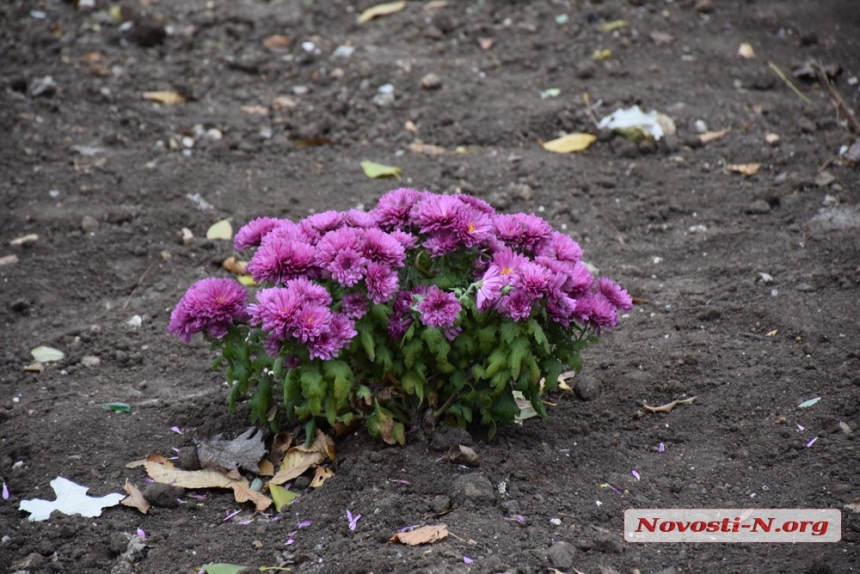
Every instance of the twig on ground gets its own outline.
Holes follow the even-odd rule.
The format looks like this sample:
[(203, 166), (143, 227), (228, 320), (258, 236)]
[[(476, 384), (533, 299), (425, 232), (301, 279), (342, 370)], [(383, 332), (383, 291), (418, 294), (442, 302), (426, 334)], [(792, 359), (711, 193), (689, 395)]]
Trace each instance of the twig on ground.
[(145, 279), (154, 267), (158, 262), (157, 258), (149, 265), (145, 271), (138, 280), (133, 287), (128, 297), (123, 306), (123, 309), (127, 308), (130, 301), (137, 289)]
[(812, 105), (813, 102), (794, 85), (776, 65), (772, 62), (768, 62), (768, 65), (781, 80), (800, 98), (806, 103)]
[(826, 89), (837, 111), (837, 114), (843, 114), (848, 122), (859, 137), (860, 135), (860, 121), (856, 118), (839, 93), (832, 84), (829, 78), (819, 62), (812, 62), (811, 66), (818, 77), (820, 82)]

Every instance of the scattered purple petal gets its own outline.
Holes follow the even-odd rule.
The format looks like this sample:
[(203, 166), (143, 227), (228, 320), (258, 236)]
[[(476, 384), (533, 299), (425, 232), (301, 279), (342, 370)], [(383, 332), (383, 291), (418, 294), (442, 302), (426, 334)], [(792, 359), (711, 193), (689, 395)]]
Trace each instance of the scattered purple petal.
[(473, 559), (467, 556), (464, 556), (463, 559), (464, 563), (469, 564), (473, 563), (474, 561)]
[(251, 520), (244, 520), (236, 522), (236, 524), (243, 525), (247, 525), (251, 523), (253, 521)]
[(635, 469), (630, 471), (632, 472), (631, 473), (638, 482), (641, 479), (640, 474)]
[(275, 522), (279, 520), (280, 518), (279, 514), (278, 516), (275, 516), (269, 521), (274, 522)]
[(171, 451), (172, 450), (178, 454), (179, 453), (179, 449), (176, 447), (171, 447)]
[(180, 458), (177, 456), (172, 456), (174, 457), (169, 457), (169, 460), (177, 460)]
[(229, 520), (240, 513), (241, 511), (242, 510), (237, 510), (235, 511), (227, 514), (227, 515), (223, 520), (223, 521), (227, 521)]
[(612, 485), (608, 483), (604, 483), (600, 485), (603, 488), (608, 488), (612, 490), (614, 492), (620, 495), (624, 494), (623, 493), (622, 491)]
[(150, 483), (154, 483), (156, 481), (150, 477), (145, 477), (144, 480), (144, 482)]
[(361, 514), (354, 515), (347, 509), (346, 513), (349, 524), (349, 529), (353, 532), (356, 528), (358, 520), (361, 518)]
[(178, 504), (186, 504), (187, 502), (179, 498), (176, 499), (176, 500)]
[(402, 479), (391, 479), (390, 482), (392, 482), (406, 485), (410, 485), (411, 483), (410, 481)]
[(818, 437), (814, 437), (807, 443), (806, 444), (806, 448), (810, 448), (816, 442)]
[(285, 543), (286, 546), (292, 545), (295, 541), (293, 538), (289, 538)]
[(305, 520), (297, 523), (297, 527), (300, 529), (303, 528), (308, 527), (314, 523), (310, 520)]
[(405, 532), (409, 532), (413, 530), (418, 526), (415, 525), (409, 525), (411, 526), (406, 526), (400, 529), (398, 532), (402, 533)]
[(10, 493), (7, 485), (4, 481), (2, 489), (2, 499), (7, 501), (10, 497)]
[(798, 431), (802, 431), (807, 430), (802, 425), (798, 424), (797, 425)]
[(519, 514), (516, 516), (517, 521), (524, 524), (526, 522), (526, 518), (523, 515)]
[(658, 446), (658, 452), (661, 453), (665, 451), (665, 447), (664, 443), (660, 442)]
[(172, 426), (170, 430), (177, 434), (183, 434), (183, 431), (177, 426)]
[(200, 501), (204, 501), (207, 499), (207, 495), (193, 494), (186, 495), (190, 498)]
[(136, 532), (137, 536), (142, 539), (146, 538), (146, 533), (143, 529), (139, 528), (138, 528)]
[(298, 531), (293, 531), (288, 533), (288, 536), (291, 538), (297, 535)]

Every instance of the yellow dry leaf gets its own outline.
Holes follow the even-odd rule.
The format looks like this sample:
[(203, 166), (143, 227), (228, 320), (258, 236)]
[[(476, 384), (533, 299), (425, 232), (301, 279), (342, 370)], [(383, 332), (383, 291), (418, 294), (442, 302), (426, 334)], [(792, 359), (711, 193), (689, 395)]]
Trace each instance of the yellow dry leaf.
[(251, 275), (240, 275), (237, 279), (241, 285), (252, 287), (257, 285), (253, 279)]
[(375, 162), (367, 161), (362, 161), (360, 164), (365, 174), (370, 178), (394, 177), (399, 180), (402, 170), (400, 167), (383, 165)]
[(608, 59), (612, 56), (612, 51), (609, 49), (605, 49), (601, 50), (595, 50), (592, 55), (592, 58), (597, 61), (602, 61)]
[(273, 463), (267, 459), (264, 459), (259, 462), (258, 467), (258, 474), (261, 476), (274, 476), (275, 472)]
[[(144, 465), (149, 476), (156, 482), (174, 485), (179, 487), (192, 489), (199, 488), (230, 488), (238, 481), (225, 474), (213, 469), (208, 469), (193, 471), (178, 470), (157, 462), (148, 460)], [(248, 483), (243, 478), (241, 482)]]
[(361, 24), (365, 23), (375, 18), (390, 15), (396, 13), (405, 9), (407, 4), (405, 0), (398, 1), (380, 4), (371, 7), (363, 11), (358, 18), (358, 23)]
[(310, 487), (315, 488), (322, 486), (327, 479), (334, 476), (334, 472), (330, 470), (323, 467), (317, 467), (315, 473), (314, 477), (310, 484)]
[(290, 39), (284, 35), (278, 34), (266, 37), (263, 41), (264, 46), (268, 48), (277, 48), (284, 47), (288, 46)]
[(232, 487), (234, 491), (235, 500), (240, 503), (250, 501), (254, 502), (257, 512), (264, 512), (272, 503), (272, 499), (262, 494), (251, 489), (245, 484), (237, 482), (233, 482)]
[(324, 455), (328, 458), (333, 461), (336, 459), (336, 455), (335, 446), (332, 438), (317, 428), (315, 439), (310, 447), (306, 447), (302, 444), (290, 449), (290, 451), (295, 450), (303, 452), (316, 453), (320, 453)]
[(284, 458), (277, 473), (270, 479), (269, 484), (273, 484), (280, 485), (301, 475), (310, 468), (321, 464), (325, 459), (325, 455), (319, 452), (304, 452), (296, 449), (292, 449)]
[(778, 331), (779, 330), (775, 329), (771, 331), (770, 331), (767, 333), (766, 334), (767, 337), (772, 337), (776, 335), (777, 335)]
[(149, 91), (142, 94), (143, 98), (149, 101), (170, 105), (179, 104), (185, 102), (185, 97), (177, 92), (173, 91)]
[(750, 163), (746, 164), (729, 164), (725, 166), (727, 171), (740, 173), (748, 177), (755, 175), (759, 170), (762, 164), (756, 163)]
[(606, 22), (602, 24), (598, 27), (601, 32), (607, 33), (628, 26), (628, 22), (624, 20), (613, 20), (615, 21)]
[(43, 346), (39, 346), (31, 350), (31, 354), (36, 361), (43, 363), (63, 360), (65, 356), (63, 352), (51, 347)]
[(448, 152), (444, 147), (418, 142), (414, 142), (408, 146), (408, 149), (414, 153), (421, 153), (433, 156), (443, 155)]
[(256, 540), (252, 541), (252, 546), (257, 549), (261, 549), (263, 547), (263, 543), (259, 540)]
[(431, 543), (445, 539), (448, 535), (447, 525), (443, 524), (428, 526), (422, 527), (409, 532), (396, 533), (390, 540), (392, 542), (398, 542), (412, 546)]
[(41, 362), (36, 361), (31, 363), (22, 369), (26, 372), (32, 372), (39, 373), (44, 372), (45, 369)]
[(206, 233), (206, 238), (211, 239), (230, 240), (233, 236), (233, 230), (229, 218), (217, 222), (209, 227)]
[(559, 153), (569, 153), (582, 151), (588, 148), (596, 139), (595, 135), (584, 133), (573, 133), (548, 142), (541, 143), (542, 147), (548, 151)]
[(138, 509), (142, 513), (146, 514), (151, 506), (151, 505), (144, 497), (140, 490), (130, 482), (125, 482), (124, 490), (129, 496), (122, 500), (121, 504)]
[(28, 234), (14, 239), (10, 241), (9, 246), (18, 246), (37, 241), (39, 237), (37, 234)]
[(237, 259), (234, 255), (222, 261), (222, 267), (227, 270), (238, 275), (248, 274), (246, 273), (247, 262)]
[(647, 405), (648, 404), (643, 404), (643, 407), (647, 410), (653, 413), (669, 413), (677, 406), (683, 404), (691, 404), (697, 397), (694, 396), (687, 399), (673, 401), (667, 404), (656, 407), (652, 407)]
[(706, 144), (720, 139), (726, 136), (731, 130), (731, 128), (727, 128), (722, 130), (703, 133), (697, 136), (701, 143)]

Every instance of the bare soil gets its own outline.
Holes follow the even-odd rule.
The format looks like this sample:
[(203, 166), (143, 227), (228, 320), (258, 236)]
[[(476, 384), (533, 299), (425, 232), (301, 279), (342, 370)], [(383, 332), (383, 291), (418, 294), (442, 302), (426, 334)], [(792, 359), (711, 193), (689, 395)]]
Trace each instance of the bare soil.
[[(12, 496), (0, 502), (0, 567), (4, 572), (135, 573), (193, 572), (205, 563), (220, 562), (328, 573), (569, 572), (854, 572), (860, 569), (860, 515), (843, 508), (860, 494), (860, 320), (860, 183), (857, 166), (837, 156), (855, 137), (820, 82), (793, 78), (790, 65), (813, 59), (843, 68), (834, 82), (849, 108), (860, 109), (860, 11), (852, 0), (714, 0), (710, 6), (690, 0), (449, 0), (446, 7), (413, 1), (400, 13), (359, 25), (355, 18), (370, 1), (310, 0), (139, 0), (120, 3), (122, 26), (102, 0), (92, 10), (55, 0), (7, 0), (0, 7), (0, 255), (18, 258), (0, 266), (0, 474)], [(237, 226), (261, 215), (300, 218), (313, 211), (369, 206), (397, 185), (477, 195), (504, 211), (536, 211), (581, 242), (587, 260), (642, 300), (601, 343), (588, 349), (573, 392), (548, 395), (550, 418), (503, 430), (489, 445), (455, 430), (411, 435), (407, 447), (388, 447), (359, 432), (338, 441), (337, 475), (284, 510), (276, 522), (236, 503), (228, 491), (207, 491), (205, 500), (161, 495), (147, 515), (120, 505), (93, 519), (55, 514), (46, 522), (28, 522), (20, 500), (53, 497), (48, 483), (58, 475), (90, 487), (94, 496), (121, 491), (126, 480), (144, 487), (144, 472), (124, 465), (152, 453), (168, 455), (214, 432), (236, 437), (247, 427), (247, 407), (228, 416), (223, 374), (208, 370), (211, 353), (201, 339), (185, 346), (165, 331), (170, 311), (192, 281), (226, 272), (219, 265), (234, 253), (229, 242), (202, 239), (211, 223), (230, 216)], [(828, 544), (633, 544), (622, 539), (625, 508), (834, 508), (842, 510), (842, 541)], [(537, 144), (573, 131), (597, 132), (592, 119), (634, 104), (668, 114), (678, 134), (639, 145), (607, 132), (580, 154), (551, 154)], [(403, 526), (446, 523), (452, 535), (432, 546), (408, 547), (387, 542)], [(445, 448), (471, 442), (482, 461), (470, 470), (439, 460)], [(403, 168), (404, 182), (366, 178), (358, 165), (366, 159)], [(38, 344), (59, 348), (66, 356), (40, 373), (25, 371)], [(187, 101), (168, 106), (143, 99), (143, 92), (175, 90)], [(731, 129), (723, 138), (701, 145), (695, 124), (700, 119), (709, 131)], [(125, 559), (130, 534), (146, 530), (145, 548)], [(696, 396), (666, 415), (642, 407)], [(768, 61), (790, 76), (808, 104), (775, 75)], [(729, 171), (726, 165), (761, 163), (752, 177)], [(409, 150), (418, 141), (446, 149), (440, 156)], [(102, 403), (130, 403), (132, 414), (105, 411)], [(602, 33), (599, 25), (620, 19), (629, 26)], [(363, 514), (354, 532), (349, 530), (345, 511)], [(750, 60), (737, 55), (744, 41), (756, 52)], [(19, 246), (9, 242), (29, 233), (39, 238)], [(286, 545), (299, 520), (313, 520)], [(346, 58), (332, 53), (344, 44), (356, 49)], [(196, 238), (184, 245), (180, 229), (189, 228)], [(821, 402), (803, 410), (796, 405), (816, 396)], [(612, 51), (605, 61), (591, 56), (604, 48)], [(390, 83), (393, 98), (378, 91)]]

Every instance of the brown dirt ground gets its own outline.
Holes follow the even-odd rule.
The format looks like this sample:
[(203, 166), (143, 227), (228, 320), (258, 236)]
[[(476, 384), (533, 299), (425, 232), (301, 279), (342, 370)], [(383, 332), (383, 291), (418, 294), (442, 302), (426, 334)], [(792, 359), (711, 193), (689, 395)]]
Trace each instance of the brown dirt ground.
[[(860, 357), (857, 304), (860, 279), (860, 188), (857, 167), (836, 157), (854, 138), (820, 84), (793, 80), (812, 103), (806, 104), (769, 70), (813, 58), (844, 68), (835, 85), (851, 109), (860, 107), (860, 12), (852, 1), (714, 0), (708, 13), (690, 0), (451, 0), (441, 8), (414, 1), (398, 14), (357, 26), (356, 13), (373, 2), (332, 0), (128, 1), (120, 6), (129, 26), (119, 26), (103, 0), (91, 11), (60, 0), (9, 0), (0, 4), (0, 256), (15, 255), (19, 261), (0, 266), (0, 474), (12, 497), (0, 502), (0, 566), (5, 572), (188, 573), (209, 562), (288, 567), (294, 572), (545, 572), (551, 565), (564, 572), (856, 572), (860, 567), (860, 515), (843, 509), (842, 541), (830, 544), (630, 544), (622, 539), (623, 510), (636, 507), (838, 508), (859, 497)], [(453, 431), (391, 449), (359, 433), (339, 441), (336, 476), (289, 507), (276, 523), (258, 515), (249, 525), (222, 520), (229, 511), (253, 512), (222, 491), (172, 507), (170, 495), (147, 515), (119, 506), (94, 519), (60, 516), (32, 524), (17, 507), (22, 499), (50, 497), (49, 481), (60, 474), (101, 494), (120, 491), (127, 479), (143, 486), (143, 472), (124, 464), (151, 453), (166, 454), (214, 431), (234, 436), (246, 428), (247, 409), (227, 416), (222, 374), (207, 370), (210, 352), (200, 339), (186, 347), (165, 332), (169, 311), (193, 280), (216, 274), (233, 249), (224, 241), (179, 241), (183, 226), (201, 238), (211, 223), (228, 216), (240, 225), (259, 215), (299, 218), (314, 210), (370, 205), (396, 182), (366, 179), (358, 165), (365, 159), (401, 166), (407, 185), (439, 192), (460, 190), (489, 200), (502, 210), (538, 212), (581, 242), (588, 260), (648, 303), (637, 306), (600, 344), (587, 350), (577, 393), (551, 395), (550, 419), (504, 430), (492, 444), (474, 442), (483, 464), (473, 471), (439, 461), (441, 449), (469, 439)], [(564, 132), (595, 130), (581, 97), (586, 91), (600, 116), (635, 103), (673, 116), (679, 132), (656, 145), (638, 146), (608, 133), (581, 155), (553, 155), (537, 145)], [(411, 548), (386, 542), (402, 526), (443, 522), (455, 536), (433, 546)], [(62, 349), (67, 357), (38, 373), (24, 372), (31, 348), (44, 344)], [(141, 98), (149, 90), (178, 90), (189, 99), (184, 105), (158, 105)], [(666, 415), (644, 413), (643, 407), (694, 395), (697, 400)], [(137, 527), (150, 534), (132, 563), (120, 557)], [(696, 139), (695, 121), (729, 134), (702, 147)], [(725, 165), (761, 162), (753, 177), (726, 172)], [(407, 149), (418, 140), (449, 150), (436, 157)], [(99, 405), (116, 400), (132, 404), (132, 415), (102, 411)], [(618, 18), (630, 26), (605, 34), (598, 25)], [(394, 85), (393, 101), (373, 101), (384, 84)], [(347, 527), (345, 510), (364, 515), (353, 533)], [(285, 46), (266, 47), (263, 40), (278, 33), (288, 37)], [(441, 88), (421, 89), (427, 73), (439, 76)], [(742, 41), (754, 47), (754, 60), (736, 55)], [(39, 240), (19, 247), (9, 241), (32, 232)], [(284, 545), (296, 521), (314, 521)], [(657, 46), (651, 32), (671, 33), (673, 42)], [(349, 58), (332, 57), (335, 47), (355, 46)], [(611, 48), (611, 58), (595, 63), (592, 52)], [(302, 147), (310, 138), (329, 138), (329, 145)], [(807, 410), (796, 405), (818, 395), (822, 401)], [(540, 99), (546, 88), (560, 88), (559, 97)], [(780, 135), (779, 145), (765, 143), (767, 132)], [(143, 318), (139, 329), (126, 325), (134, 314)], [(99, 357), (98, 366), (83, 366), (84, 356)], [(212, 207), (198, 210), (195, 193)], [(220, 141), (202, 134), (220, 129)], [(525, 525), (504, 518), (525, 515)], [(464, 481), (490, 492), (471, 492)]]

